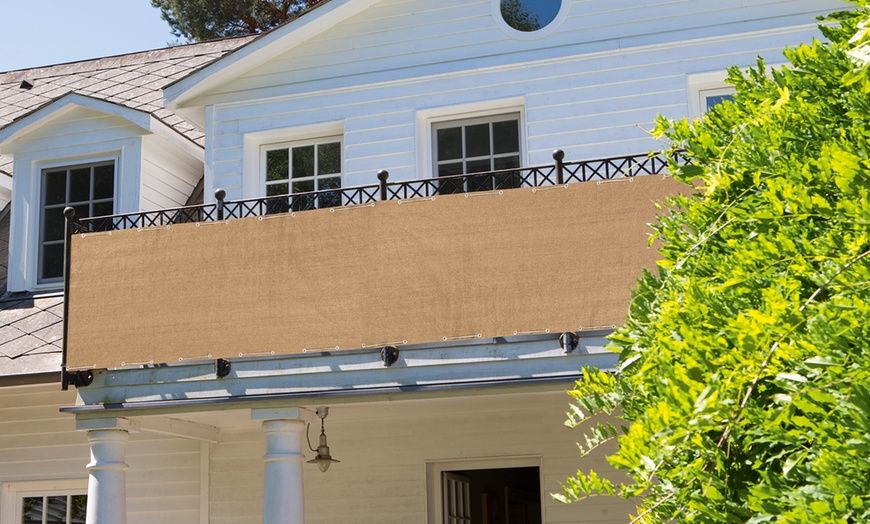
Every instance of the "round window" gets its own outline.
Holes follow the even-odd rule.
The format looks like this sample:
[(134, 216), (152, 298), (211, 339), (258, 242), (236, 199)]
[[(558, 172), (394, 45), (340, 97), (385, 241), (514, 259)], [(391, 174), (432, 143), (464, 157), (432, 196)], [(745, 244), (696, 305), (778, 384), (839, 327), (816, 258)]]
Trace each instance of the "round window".
[(500, 8), (502, 17), (507, 24), (514, 29), (525, 32), (533, 32), (545, 27), (555, 19), (559, 12), (562, 4), (562, 0), (500, 0)]

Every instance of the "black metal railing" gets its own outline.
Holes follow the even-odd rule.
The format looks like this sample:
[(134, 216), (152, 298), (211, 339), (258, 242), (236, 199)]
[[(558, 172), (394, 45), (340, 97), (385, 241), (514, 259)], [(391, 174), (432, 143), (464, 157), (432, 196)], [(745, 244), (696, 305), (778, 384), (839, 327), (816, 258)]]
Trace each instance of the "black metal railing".
[[(388, 174), (385, 170), (378, 173), (378, 184), (329, 189), (318, 191), (240, 200), (225, 200), (225, 191), (216, 191), (216, 203), (97, 217), (72, 218), (72, 234), (128, 229), (160, 227), (183, 223), (207, 222), (333, 207), (362, 205), (384, 200), (399, 200), (431, 197), (448, 194), (494, 191), (524, 187), (534, 187), (668, 173), (668, 162), (664, 154), (645, 154), (563, 163), (564, 154), (560, 149), (553, 152), (554, 164), (542, 166), (508, 169), (489, 172), (446, 176), (429, 179), (388, 182)], [(688, 163), (682, 154), (677, 160), (682, 164)]]

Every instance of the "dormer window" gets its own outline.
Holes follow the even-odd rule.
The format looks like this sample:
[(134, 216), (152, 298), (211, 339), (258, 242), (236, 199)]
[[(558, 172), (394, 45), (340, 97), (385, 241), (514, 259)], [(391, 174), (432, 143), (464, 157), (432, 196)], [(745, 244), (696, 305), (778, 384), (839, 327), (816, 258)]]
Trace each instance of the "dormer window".
[(38, 280), (40, 284), (61, 281), (63, 276), (64, 224), (63, 209), (68, 206), (73, 207), (78, 218), (109, 215), (114, 213), (115, 165), (113, 161), (46, 169), (42, 173), (42, 191), (40, 219), (40, 239)]

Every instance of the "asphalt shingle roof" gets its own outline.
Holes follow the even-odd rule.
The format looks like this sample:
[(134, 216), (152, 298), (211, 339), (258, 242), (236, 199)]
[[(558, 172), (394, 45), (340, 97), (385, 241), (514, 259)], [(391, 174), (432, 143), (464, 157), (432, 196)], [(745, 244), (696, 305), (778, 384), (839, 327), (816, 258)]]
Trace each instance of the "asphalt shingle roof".
[[(256, 36), (250, 36), (181, 46), (63, 64), (0, 73), (0, 128), (52, 101), (71, 92), (115, 103), (152, 114), (186, 137), (202, 146), (203, 134), (171, 111), (162, 107), (162, 88), (249, 42)], [(0, 172), (12, 174), (12, 158), (0, 154)]]
[(36, 297), (31, 295), (19, 296), (5, 296), (7, 270), (9, 227), (9, 215), (7, 210), (0, 214), (0, 273), (0, 312), (0, 376), (20, 375), (60, 371), (62, 351), (62, 332), (63, 298), (61, 294), (57, 293)]
[[(111, 102), (152, 114), (189, 139), (202, 145), (203, 134), (173, 112), (162, 107), (162, 88), (236, 49), (256, 37), (249, 36), (56, 65), (0, 73), (0, 128), (58, 98), (72, 92)], [(62, 357), (62, 336), (63, 298), (61, 293), (38, 295), (10, 295), (6, 293), (9, 235), (8, 209), (0, 212), (0, 376), (24, 375), (59, 371)], [(12, 157), (0, 155), (0, 172), (12, 175)]]

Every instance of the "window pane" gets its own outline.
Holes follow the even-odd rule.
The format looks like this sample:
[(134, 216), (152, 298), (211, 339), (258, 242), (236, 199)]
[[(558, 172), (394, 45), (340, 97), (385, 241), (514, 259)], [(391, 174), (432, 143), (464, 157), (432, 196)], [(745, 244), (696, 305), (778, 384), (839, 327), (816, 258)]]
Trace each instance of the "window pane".
[(75, 495), (71, 497), (70, 518), (70, 524), (84, 524), (86, 520), (87, 499), (87, 495)]
[(70, 202), (79, 202), (91, 200), (91, 190), (90, 186), (91, 180), (91, 168), (89, 167), (70, 170)]
[(64, 235), (65, 219), (63, 215), (63, 207), (55, 207), (44, 210), (43, 217), (43, 241), (64, 240)]
[(271, 196), (284, 195), (289, 193), (289, 187), (287, 183), (281, 183), (279, 184), (272, 184), (266, 186), (267, 196)]
[[(320, 197), (319, 204), (319, 208), (341, 206), (341, 192), (326, 192)], [(339, 189), (341, 186), (339, 177), (333, 177), (331, 178), (321, 179), (318, 184), (320, 190)]]
[(489, 123), (466, 126), (465, 130), (466, 136), (466, 157), (488, 156), (490, 153), (490, 146)]
[(61, 171), (56, 171), (46, 172), (45, 177), (45, 188), (44, 203), (48, 205), (66, 202), (66, 170)]
[(270, 150), (266, 152), (266, 181), (281, 180), (289, 178), (289, 149)]
[(113, 163), (109, 165), (105, 165), (94, 167), (94, 199), (111, 199), (114, 195), (114, 168)]
[(293, 182), (292, 187), (292, 192), (297, 193), (310, 192), (315, 190), (314, 183), (313, 179), (308, 181), (297, 181)]
[(482, 174), (475, 176), (469, 177), (467, 183), (467, 188), (468, 192), (487, 191), (493, 189), (493, 176), (490, 174)]
[(22, 501), (22, 524), (40, 524), (43, 510), (43, 497), (25, 497)]
[(450, 164), (443, 164), (438, 166), (438, 176), (446, 176), (459, 174), (463, 173), (463, 163), (452, 163)]
[(102, 216), (113, 215), (113, 203), (110, 201), (107, 202), (101, 202), (93, 204), (93, 211), (92, 216), (97, 217)]
[(444, 160), (457, 159), (462, 157), (462, 138), (461, 127), (441, 129), (437, 130), (437, 160)]
[(66, 520), (67, 506), (67, 496), (55, 496), (47, 498), (48, 503), (46, 509), (46, 523), (57, 524), (65, 524)]
[(502, 157), (494, 159), (495, 170), (510, 169), (519, 167), (519, 156), (510, 156), (508, 157)]
[(733, 101), (733, 95), (729, 94), (725, 94), (723, 95), (715, 95), (706, 97), (706, 108), (708, 111), (717, 105), (721, 104), (725, 101)]
[(86, 203), (72, 206), (75, 211), (75, 217), (80, 218), (85, 218), (90, 217), (90, 205)]
[(466, 165), (466, 173), (475, 173), (484, 172), (492, 170), (491, 167), (490, 158), (485, 159), (472, 161), (468, 161)]
[(341, 185), (340, 177), (332, 177), (328, 178), (323, 178), (319, 179), (318, 186), (318, 190), (336, 189), (340, 189)]
[(293, 148), (292, 153), (292, 178), (313, 177), (315, 173), (314, 162), (314, 145), (306, 146)]
[(62, 278), (63, 273), (64, 246), (61, 242), (43, 246), (42, 274), (39, 279), (47, 279)]
[(321, 144), (317, 146), (318, 152), (318, 175), (336, 174), (341, 172), (341, 149), (339, 141), (333, 143)]
[(512, 119), (511, 121), (497, 122), (493, 123), (493, 142), (494, 154), (499, 154), (519, 152), (519, 138), (518, 121)]

